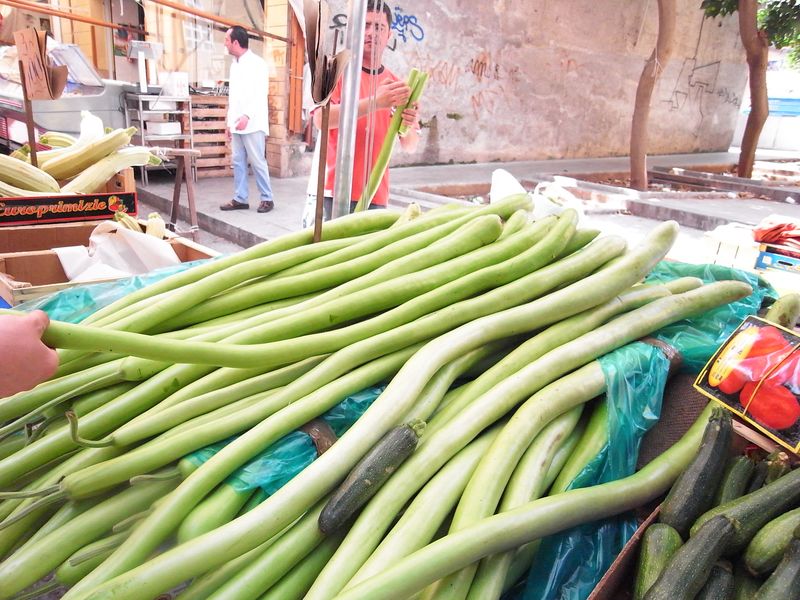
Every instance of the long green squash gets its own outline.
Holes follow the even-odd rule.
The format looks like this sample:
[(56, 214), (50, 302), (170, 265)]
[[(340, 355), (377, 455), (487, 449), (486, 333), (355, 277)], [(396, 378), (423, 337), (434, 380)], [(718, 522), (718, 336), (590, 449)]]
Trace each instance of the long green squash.
[[(378, 400), (337, 444), (275, 494), (251, 511), (215, 531), (165, 553), (150, 563), (132, 569), (146, 559), (153, 547), (144, 543), (140, 551), (124, 553), (125, 544), (100, 567), (102, 571), (72, 596), (82, 597), (94, 586), (99, 586), (85, 597), (103, 598), (108, 590), (116, 598), (155, 595), (183, 581), (249, 550), (278, 532), (327, 493), (349, 470), (366, 451), (411, 408), (416, 395), (441, 366), (470, 350), (493, 340), (540, 327), (608, 300), (640, 279), (667, 251), (675, 239), (678, 227), (673, 223), (666, 223), (652, 232), (646, 243), (603, 270), (534, 302), (481, 318), (465, 313), (465, 303), (445, 313), (451, 320), (457, 316), (475, 320), (442, 336), (421, 350), (407, 363)], [(488, 298), (496, 311), (499, 300), (491, 294), (470, 302), (477, 306)], [(222, 463), (234, 448), (230, 445), (213, 458)], [(226, 554), (219, 551), (221, 543), (232, 550)], [(240, 439), (253, 435), (257, 439), (258, 432), (251, 431)]]

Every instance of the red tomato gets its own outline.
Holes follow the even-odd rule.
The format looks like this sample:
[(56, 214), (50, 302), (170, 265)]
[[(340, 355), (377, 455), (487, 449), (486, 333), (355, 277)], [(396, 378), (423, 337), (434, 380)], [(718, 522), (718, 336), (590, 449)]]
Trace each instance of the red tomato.
[(784, 386), (775, 384), (766, 380), (759, 388), (755, 396), (750, 399), (757, 385), (752, 382), (745, 384), (740, 395), (740, 401), (742, 405), (746, 409), (746, 413), (760, 423), (775, 430), (791, 428), (800, 417), (800, 404), (792, 392)]

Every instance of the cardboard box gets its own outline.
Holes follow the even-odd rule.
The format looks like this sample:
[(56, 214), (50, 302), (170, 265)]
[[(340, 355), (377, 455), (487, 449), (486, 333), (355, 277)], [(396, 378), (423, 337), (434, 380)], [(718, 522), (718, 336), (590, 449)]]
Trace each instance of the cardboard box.
[[(76, 223), (0, 228), (0, 296), (12, 305), (52, 293), (72, 286), (86, 284), (87, 282), (73, 283), (68, 281), (57, 255), (50, 248), (88, 244), (89, 236), (96, 226), (97, 222), (82, 222)], [(185, 262), (217, 256), (218, 252), (167, 231), (167, 238), (181, 261)]]
[[(103, 191), (89, 194), (73, 195), (44, 195), (28, 197), (16, 197), (0, 198), (0, 227), (9, 227), (55, 223), (78, 222), (111, 219), (117, 211), (123, 211), (131, 215), (136, 215), (138, 210), (138, 200), (135, 192), (107, 192)], [(121, 184), (114, 183), (112, 187), (128, 185), (123, 178)]]
[(718, 349), (697, 376), (694, 386), (699, 392), (738, 416), (751, 426), (794, 453), (800, 452), (800, 395), (796, 392), (800, 383), (800, 333), (752, 315), (747, 317)]
[(704, 234), (703, 240), (707, 253), (714, 255), (713, 264), (751, 271), (755, 268), (756, 261), (759, 254), (759, 244), (753, 240), (753, 228), (734, 223), (729, 223)]
[(781, 253), (781, 246), (775, 246), (762, 244), (756, 262), (756, 268), (764, 270), (775, 269), (796, 273), (800, 273), (800, 258), (793, 257)]
[[(656, 507), (641, 523), (632, 537), (623, 548), (588, 598), (588, 600), (624, 600), (632, 597), (632, 586), (635, 579), (635, 574), (641, 540), (647, 527), (657, 519), (660, 507)], [(755, 444), (770, 453), (780, 448), (776, 443), (752, 429), (734, 420), (733, 427), (735, 433), (731, 449), (731, 453), (741, 453), (746, 443)]]
[(177, 121), (145, 121), (145, 128), (147, 133), (155, 135), (181, 135), (181, 123)]
[(106, 184), (96, 191), (102, 193), (131, 193), (136, 192), (136, 185), (134, 173), (134, 169), (132, 167), (128, 167), (110, 179)]

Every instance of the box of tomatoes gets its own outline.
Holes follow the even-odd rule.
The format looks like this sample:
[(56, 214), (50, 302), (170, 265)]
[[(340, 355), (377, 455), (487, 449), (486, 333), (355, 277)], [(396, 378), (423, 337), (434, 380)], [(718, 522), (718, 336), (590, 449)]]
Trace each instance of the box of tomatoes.
[(721, 346), (700, 373), (695, 382), (695, 388), (703, 394), (715, 400), (741, 417), (766, 435), (795, 453), (800, 452), (800, 337), (794, 332), (770, 322), (751, 316), (746, 319)]

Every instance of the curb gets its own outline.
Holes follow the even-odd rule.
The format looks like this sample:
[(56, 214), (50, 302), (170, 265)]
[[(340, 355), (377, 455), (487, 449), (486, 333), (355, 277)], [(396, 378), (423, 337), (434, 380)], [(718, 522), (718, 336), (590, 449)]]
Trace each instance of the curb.
[[(219, 237), (246, 248), (267, 240), (267, 238), (242, 229), (234, 225), (225, 222), (205, 213), (197, 211), (197, 218), (200, 229)], [(151, 205), (164, 215), (167, 221), (171, 212), (173, 203), (171, 199), (164, 198), (142, 188), (137, 188), (138, 195), (142, 202)], [(189, 207), (181, 204), (178, 211), (179, 219), (190, 223)]]

